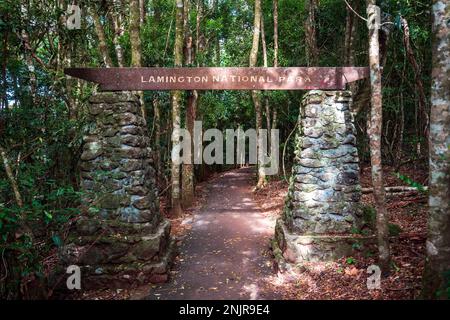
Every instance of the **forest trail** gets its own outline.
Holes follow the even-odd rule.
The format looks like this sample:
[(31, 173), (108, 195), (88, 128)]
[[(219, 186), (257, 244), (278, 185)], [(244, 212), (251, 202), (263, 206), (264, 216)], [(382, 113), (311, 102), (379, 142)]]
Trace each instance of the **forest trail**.
[(149, 299), (153, 300), (178, 299), (276, 299), (282, 296), (274, 291), (269, 282), (274, 277), (270, 255), (268, 251), (269, 240), (274, 231), (275, 220), (264, 215), (253, 198), (252, 189), (254, 182), (254, 168), (243, 168), (224, 173), (208, 183), (206, 203), (194, 213), (191, 219), (192, 227), (183, 241), (180, 248), (180, 255), (174, 267), (170, 281), (151, 290)]

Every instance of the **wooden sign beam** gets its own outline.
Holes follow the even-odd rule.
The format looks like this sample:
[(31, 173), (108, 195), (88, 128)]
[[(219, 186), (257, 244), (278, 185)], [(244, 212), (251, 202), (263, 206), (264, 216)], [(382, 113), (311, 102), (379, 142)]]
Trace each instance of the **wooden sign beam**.
[(243, 68), (239, 67), (225, 68), (215, 68), (202, 67), (198, 68), (69, 68), (64, 70), (67, 75), (93, 82), (99, 84), (101, 90), (108, 91), (134, 90), (138, 91), (145, 90), (311, 90), (315, 89), (332, 90), (344, 90), (347, 83), (359, 80), (369, 76), (369, 68), (365, 67), (308, 67), (268, 68)]

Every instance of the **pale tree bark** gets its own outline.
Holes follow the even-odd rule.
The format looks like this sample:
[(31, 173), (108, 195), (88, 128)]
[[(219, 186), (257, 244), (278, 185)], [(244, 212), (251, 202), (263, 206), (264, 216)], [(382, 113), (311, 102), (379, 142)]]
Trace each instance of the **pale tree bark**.
[[(194, 183), (194, 171), (193, 156), (194, 154), (192, 144), (191, 147), (191, 162), (182, 164), (182, 205), (185, 210), (193, 204), (195, 188)], [(189, 22), (190, 8), (189, 0), (184, 0), (184, 24), (185, 46), (185, 62), (187, 66), (193, 66), (193, 40)], [(196, 116), (197, 100), (197, 91), (187, 91), (187, 102), (185, 119), (186, 127), (193, 139), (194, 122)]]
[(123, 49), (120, 43), (120, 39), (124, 33), (124, 28), (123, 23), (121, 17), (121, 4), (118, 0), (113, 0), (112, 5), (110, 9), (110, 19), (112, 23), (113, 37), (113, 41), (116, 54), (117, 61), (120, 68), (125, 66)]
[(129, 0), (130, 8), (130, 16), (129, 27), (131, 47), (131, 67), (141, 67), (142, 63), (141, 47), (140, 28), (140, 11), (139, 0)]
[[(266, 93), (265, 91), (264, 98), (264, 102), (266, 118), (266, 127), (268, 131), (268, 150), (270, 150), (270, 140), (271, 120), (271, 116), (269, 98)], [(268, 66), (268, 61), (267, 48), (265, 36), (264, 25), (264, 17), (262, 13), (261, 16), (261, 38), (262, 42), (263, 60), (264, 67), (267, 68)]]
[[(25, 49), (23, 53), (23, 59), (26, 65), (28, 70), (29, 82), (29, 88), (34, 105), (37, 101), (37, 80), (35, 68), (33, 60), (33, 50), (31, 46), (31, 42), (30, 37), (26, 29), (24, 28), (18, 33), (17, 33), (19, 37), (23, 43)], [(28, 5), (24, 4), (21, 4), (21, 19), (23, 24), (29, 24), (28, 20), (30, 17), (28, 9)]]
[(155, 150), (155, 168), (158, 185), (159, 185), (160, 179), (159, 179), (161, 174), (162, 176), (161, 151), (161, 117), (160, 102), (156, 94), (155, 95), (153, 101), (154, 116), (155, 136), (155, 144), (154, 142)]
[(427, 298), (450, 299), (449, 285), (450, 277), (450, 67), (450, 33), (448, 21), (450, 20), (450, 2), (441, 0), (433, 0), (433, 61), (432, 78), (429, 149), (430, 153), (430, 164), (428, 237), (426, 242), (427, 260), (425, 268), (423, 296)]
[[(273, 65), (274, 67), (278, 67), (278, 56), (279, 52), (278, 35), (278, 0), (273, 0), (273, 9), (274, 31), (273, 39), (274, 43), (274, 58)], [(271, 128), (276, 130), (277, 124), (277, 105), (274, 105), (273, 108), (272, 124)]]
[(196, 29), (195, 50), (195, 59), (198, 67), (200, 65), (199, 57), (200, 53), (200, 37), (201, 33), (200, 26), (203, 16), (203, 5), (202, 0), (197, 0), (196, 5), (196, 9), (197, 13), (196, 18)]
[[(365, 110), (369, 107), (371, 87), (370, 85), (370, 81), (363, 81), (360, 86), (357, 82), (351, 83), (352, 90), (355, 90), (352, 107), (352, 113), (357, 114)], [(391, 38), (391, 34), (393, 27), (391, 16), (384, 14), (382, 22), (382, 26), (379, 32), (380, 50), (380, 67), (381, 73), (383, 73), (383, 69), (387, 61), (388, 54), (388, 49)], [(358, 9), (357, 5), (355, 8)]]
[(368, 135), (370, 138), (370, 145), (371, 165), (373, 192), (377, 214), (376, 224), (377, 226), (377, 235), (379, 255), (379, 266), (384, 274), (388, 274), (390, 267), (390, 254), (387, 212), (385, 202), (385, 193), (383, 177), (381, 147), (382, 121), (382, 90), (380, 62), (379, 31), (379, 16), (380, 14), (379, 9), (375, 4), (375, 0), (368, 0), (367, 14), (368, 18), (369, 38), (369, 63), (370, 67), (371, 99), (370, 126), (368, 129)]
[(273, 37), (274, 43), (274, 67), (278, 67), (278, 56), (279, 52), (278, 35), (278, 0), (273, 0), (273, 11), (274, 29), (274, 33)]
[[(221, 60), (220, 45), (220, 38), (218, 33), (216, 36), (214, 46), (215, 44), (215, 52), (216, 66), (219, 67), (220, 67)], [(213, 14), (215, 18), (218, 11), (218, 0), (212, 0), (212, 4)]]
[(144, 25), (146, 17), (146, 0), (139, 0), (140, 16), (140, 24), (143, 25)]
[[(256, 128), (258, 144), (258, 179), (256, 187), (257, 189), (262, 188), (265, 184), (265, 176), (264, 169), (261, 164), (263, 159), (262, 138), (260, 131), (262, 128), (262, 110), (260, 92), (256, 90), (252, 90), (251, 94), (255, 109), (256, 119)], [(253, 37), (252, 47), (250, 52), (249, 65), (251, 67), (255, 67), (257, 63), (258, 52), (259, 48), (259, 42), (261, 27), (261, 0), (255, 0), (254, 18)]]
[[(140, 26), (141, 9), (139, 4), (139, 0), (130, 0), (130, 19), (129, 26), (131, 45), (131, 67), (142, 67), (142, 54), (140, 33), (141, 24)], [(141, 113), (145, 121), (147, 119), (146, 115), (147, 115), (144, 98), (144, 94), (141, 90), (136, 93), (139, 95), (141, 107)]]
[(109, 52), (107, 44), (105, 32), (96, 8), (90, 8), (90, 14), (93, 20), (95, 29), (99, 41), (98, 45), (101, 56), (105, 67), (113, 67), (113, 65)]
[[(37, 79), (36, 75), (35, 68), (31, 54), (29, 50), (24, 52), (24, 60), (27, 66), (29, 78), (29, 86), (30, 92), (32, 96), (33, 102), (36, 103), (37, 99)], [(28, 33), (24, 30), (22, 30), (21, 35), (22, 38), (25, 43), (29, 43), (29, 37)]]
[[(0, 155), (6, 174), (11, 185), (16, 203), (19, 208), (22, 209), (24, 206), (23, 200), (21, 195), (17, 181), (12, 170), (10, 166), (8, 157), (5, 149), (0, 145)], [(34, 239), (33, 232), (27, 221), (23, 211), (24, 210), (20, 210), (18, 214), (20, 228), (21, 230), (15, 234), (20, 236), (24, 235), (28, 237), (32, 243)]]
[(304, 27), (305, 27), (306, 49), (306, 53), (308, 66), (317, 66), (318, 61), (319, 51), (317, 44), (316, 29), (316, 25), (315, 18), (317, 7), (317, 0), (306, 0), (305, 5), (308, 13), (308, 17), (305, 22)]
[[(184, 39), (183, 20), (183, 0), (176, 0), (176, 17), (174, 59), (175, 67), (181, 67), (183, 62), (183, 43)], [(181, 109), (182, 91), (172, 91), (172, 150), (180, 150)], [(182, 215), (180, 187), (180, 164), (172, 159), (171, 172), (171, 184), (172, 188), (171, 192), (172, 210), (172, 215), (177, 216)]]

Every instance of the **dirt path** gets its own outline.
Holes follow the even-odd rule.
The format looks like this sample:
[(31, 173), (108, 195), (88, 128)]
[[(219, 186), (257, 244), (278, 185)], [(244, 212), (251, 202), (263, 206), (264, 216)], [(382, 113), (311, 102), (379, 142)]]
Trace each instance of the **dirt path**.
[(180, 256), (175, 265), (170, 282), (151, 290), (149, 299), (277, 299), (280, 295), (271, 289), (270, 280), (273, 276), (270, 256), (268, 252), (269, 239), (273, 234), (275, 221), (262, 214), (252, 195), (253, 173), (253, 168), (244, 168), (224, 173), (209, 183), (207, 187), (206, 204), (192, 216), (192, 228), (181, 245)]

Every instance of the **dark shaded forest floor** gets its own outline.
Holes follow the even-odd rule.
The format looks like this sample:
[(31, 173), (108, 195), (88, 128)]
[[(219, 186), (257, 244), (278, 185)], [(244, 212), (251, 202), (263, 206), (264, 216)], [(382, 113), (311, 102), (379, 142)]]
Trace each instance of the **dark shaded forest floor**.
[[(173, 232), (181, 248), (181, 254), (177, 257), (169, 284), (144, 286), (136, 288), (125, 288), (121, 290), (100, 290), (83, 292), (71, 297), (78, 299), (249, 299), (413, 299), (418, 297), (421, 287), (421, 279), (425, 258), (426, 221), (427, 216), (426, 195), (413, 193), (388, 196), (387, 204), (390, 222), (399, 226), (401, 231), (391, 238), (392, 262), (392, 271), (390, 276), (382, 280), (381, 290), (368, 290), (366, 284), (368, 266), (376, 263), (376, 247), (366, 248), (358, 251), (351, 257), (346, 257), (336, 262), (306, 264), (296, 270), (295, 274), (278, 274), (274, 272), (272, 257), (270, 253), (269, 240), (273, 233), (274, 222), (281, 212), (287, 190), (287, 182), (280, 180), (272, 180), (264, 190), (254, 193), (250, 192), (253, 180), (248, 178), (248, 168), (214, 175), (208, 180), (198, 185), (196, 191), (198, 196), (195, 205), (180, 218), (172, 220)], [(239, 222), (244, 224), (235, 230), (235, 239), (219, 240), (229, 235), (230, 230), (220, 216), (236, 206), (249, 206), (250, 212), (258, 222), (266, 225), (259, 235), (245, 234), (245, 220)], [(413, 180), (426, 185), (426, 171), (412, 165), (400, 170), (402, 174), (409, 177)], [(385, 167), (385, 180), (387, 186), (406, 185), (393, 174), (393, 168)], [(363, 187), (370, 187), (370, 167), (364, 166), (362, 170), (361, 181)], [(372, 206), (373, 200), (372, 194), (363, 195), (363, 203)], [(245, 201), (233, 200), (233, 188)], [(212, 230), (203, 227), (212, 224), (226, 227)], [(247, 261), (248, 266), (244, 268), (237, 267), (239, 261)], [(250, 252), (247, 260), (242, 260), (241, 253)], [(234, 214), (241, 215), (248, 212), (238, 209)], [(165, 211), (165, 201), (162, 200), (162, 210)], [(213, 239), (211, 233), (219, 230)], [(218, 203), (222, 197), (225, 203)], [(246, 247), (250, 250), (245, 250), (240, 247)]]

